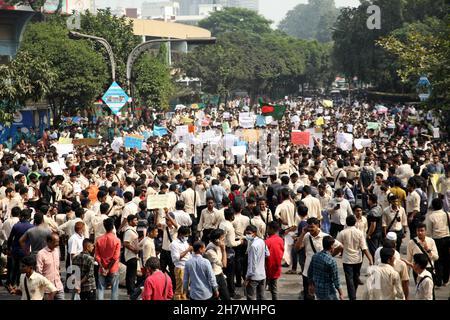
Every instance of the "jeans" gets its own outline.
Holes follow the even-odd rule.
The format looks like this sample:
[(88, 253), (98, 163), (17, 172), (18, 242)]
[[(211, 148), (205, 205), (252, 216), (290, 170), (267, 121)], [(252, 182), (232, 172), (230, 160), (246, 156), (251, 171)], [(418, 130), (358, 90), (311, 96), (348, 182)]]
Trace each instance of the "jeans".
[(104, 300), (104, 292), (106, 288), (109, 283), (111, 284), (111, 300), (118, 300), (119, 296), (119, 291), (118, 293), (119, 285), (119, 271), (115, 272), (117, 273), (108, 274), (107, 276), (103, 276), (103, 275), (99, 273), (99, 285), (97, 289), (98, 299), (99, 300)]
[(226, 277), (227, 286), (229, 294), (231, 297), (235, 296), (235, 285), (234, 281), (235, 273), (235, 260), (234, 249), (230, 248), (227, 248), (227, 253), (231, 253), (234, 256), (230, 256), (227, 254), (227, 264), (226, 268), (223, 269)]
[(324, 210), (322, 210), (321, 215), (322, 215), (321, 228), (322, 231), (328, 234), (329, 232), (330, 234), (330, 226), (329, 215), (328, 211)]
[(218, 288), (220, 300), (230, 300), (230, 296), (227, 285), (227, 282), (223, 273), (222, 274), (216, 275), (216, 281), (218, 285)]
[(449, 252), (450, 248), (450, 237), (439, 239), (434, 239), (437, 248), (439, 259), (435, 262), (436, 276), (437, 280), (435, 284), (437, 286), (441, 286), (441, 285), (449, 282), (450, 262), (450, 256)]
[(137, 273), (137, 258), (133, 258), (127, 261), (126, 262), (126, 286), (128, 295), (132, 294), (134, 292), (136, 283)]
[(359, 283), (360, 270), (361, 270), (362, 263), (354, 264), (345, 264), (344, 262), (343, 267), (346, 281), (348, 296), (350, 300), (356, 300), (356, 294)]
[(177, 268), (176, 266), (175, 271), (176, 287), (175, 291), (174, 300), (187, 300), (186, 292), (184, 291), (183, 284), (184, 272), (184, 268)]
[(334, 238), (336, 239), (338, 233), (344, 229), (344, 225), (342, 225), (331, 222), (330, 231), (330, 235)]
[(278, 300), (278, 292), (277, 283), (278, 279), (268, 279), (267, 282), (269, 287), (269, 291), (270, 291), (272, 296), (272, 300)]
[(246, 290), (247, 300), (265, 300), (265, 295), (264, 297), (265, 291), (265, 280), (250, 280), (246, 287)]

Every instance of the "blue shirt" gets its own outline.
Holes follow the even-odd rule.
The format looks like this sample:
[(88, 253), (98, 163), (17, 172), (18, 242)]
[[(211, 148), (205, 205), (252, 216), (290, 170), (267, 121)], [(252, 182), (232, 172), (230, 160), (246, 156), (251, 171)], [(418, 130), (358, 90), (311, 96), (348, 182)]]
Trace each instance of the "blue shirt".
[(11, 231), (10, 236), (8, 240), (8, 245), (11, 249), (12, 254), (14, 257), (21, 258), (25, 256), (25, 254), (22, 248), (19, 243), (19, 241), (23, 234), (29, 229), (33, 228), (35, 226), (34, 225), (27, 221), (20, 221), (14, 225)]
[(185, 264), (183, 284), (186, 292), (190, 285), (190, 298), (196, 300), (208, 300), (213, 296), (213, 292), (217, 290), (218, 287), (214, 273), (210, 261), (198, 254), (194, 254)]
[(218, 185), (212, 185), (208, 190), (206, 194), (206, 197), (210, 197), (214, 198), (216, 205), (216, 207), (220, 207), (222, 202), (222, 199), (226, 197), (228, 197), (228, 195), (224, 188), (222, 186)]
[(257, 237), (251, 242), (248, 252), (248, 265), (246, 277), (248, 279), (258, 281), (266, 279), (265, 262), (265, 258), (270, 255), (269, 251), (264, 241), (261, 238)]
[(335, 260), (328, 251), (322, 251), (315, 254), (312, 258), (308, 271), (308, 279), (314, 284), (316, 296), (320, 300), (337, 299), (336, 293), (336, 289), (340, 288), (339, 278), (337, 264)]

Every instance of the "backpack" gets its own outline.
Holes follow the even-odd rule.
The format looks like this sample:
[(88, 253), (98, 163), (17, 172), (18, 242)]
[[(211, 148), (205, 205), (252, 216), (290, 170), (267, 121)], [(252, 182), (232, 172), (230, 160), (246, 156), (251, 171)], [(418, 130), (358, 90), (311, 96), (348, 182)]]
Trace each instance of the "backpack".
[(424, 218), (428, 211), (429, 206), (428, 205), (428, 198), (425, 192), (422, 190), (418, 188), (418, 189), (414, 190), (418, 193), (420, 197), (420, 215)]
[(364, 188), (368, 188), (370, 185), (370, 184), (374, 182), (375, 176), (375, 172), (370, 170), (363, 169), (360, 176), (361, 182)]
[(242, 193), (238, 193), (240, 194), (234, 194), (234, 196), (233, 205), (237, 203), (239, 203), (243, 209), (243, 206), (244, 208), (246, 204), (244, 196)]

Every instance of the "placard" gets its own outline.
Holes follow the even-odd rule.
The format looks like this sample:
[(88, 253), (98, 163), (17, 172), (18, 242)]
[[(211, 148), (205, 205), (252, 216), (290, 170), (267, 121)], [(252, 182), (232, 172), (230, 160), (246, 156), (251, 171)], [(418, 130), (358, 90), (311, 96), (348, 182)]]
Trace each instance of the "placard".
[(338, 148), (340, 148), (344, 151), (347, 151), (352, 150), (353, 142), (353, 135), (348, 133), (337, 133), (336, 140)]
[(64, 173), (59, 162), (50, 162), (52, 163), (48, 163), (48, 167), (51, 169), (52, 173), (54, 176), (59, 175), (64, 175)]
[(54, 144), (55, 147), (57, 151), (58, 155), (58, 157), (62, 157), (62, 156), (73, 152), (74, 150), (74, 145), (72, 144), (61, 144), (57, 143), (59, 144)]
[(255, 129), (245, 129), (247, 130), (243, 130), (242, 138), (244, 141), (252, 143), (253, 142), (258, 142), (260, 137), (261, 132), (259, 130)]
[(236, 156), (244, 156), (246, 153), (246, 148), (245, 144), (244, 146), (240, 145), (242, 146), (233, 146), (231, 149), (232, 154)]
[(255, 123), (255, 118), (253, 114), (248, 112), (243, 112), (245, 113), (239, 113), (239, 126), (243, 128), (253, 128)]
[(155, 195), (149, 195), (147, 198), (147, 209), (153, 210), (154, 209), (161, 209), (168, 208), (169, 202), (169, 195), (167, 194), (157, 194)]
[(73, 145), (90, 146), (98, 146), (100, 143), (100, 139), (92, 138), (85, 138), (83, 139), (75, 139), (72, 141)]
[(305, 132), (294, 130), (291, 133), (291, 143), (294, 145), (298, 145), (309, 146), (310, 144), (310, 132), (307, 131)]
[(378, 130), (380, 126), (381, 125), (377, 122), (368, 122), (367, 125), (367, 130)]
[(143, 136), (133, 135), (129, 135), (124, 137), (124, 146), (131, 149), (136, 148), (139, 150), (142, 150), (143, 146), (143, 142), (144, 138)]
[(175, 135), (178, 137), (181, 137), (189, 134), (189, 129), (188, 125), (183, 125), (181, 126), (177, 126), (175, 131)]
[(59, 144), (72, 144), (72, 138), (66, 138), (60, 137), (58, 141)]
[(370, 147), (372, 142), (372, 140), (370, 139), (355, 139), (354, 142), (355, 148), (359, 150), (363, 149), (365, 147)]
[(114, 152), (119, 153), (120, 151), (120, 149), (123, 145), (123, 138), (121, 137), (116, 137), (112, 143), (111, 144), (111, 148), (112, 148)]

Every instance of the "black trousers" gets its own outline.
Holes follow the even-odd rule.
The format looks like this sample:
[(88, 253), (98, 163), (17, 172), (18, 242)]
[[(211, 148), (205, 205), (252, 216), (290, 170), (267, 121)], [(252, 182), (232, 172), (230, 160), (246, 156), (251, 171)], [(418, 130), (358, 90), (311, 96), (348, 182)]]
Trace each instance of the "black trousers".
[(96, 291), (94, 288), (93, 290), (84, 292), (80, 292), (80, 300), (96, 300)]
[(309, 280), (307, 276), (302, 275), (303, 283), (304, 296), (304, 300), (315, 300), (315, 297), (309, 294)]
[(360, 270), (361, 270), (362, 263), (354, 264), (345, 264), (344, 262), (343, 267), (345, 275), (347, 290), (349, 299), (352, 300), (356, 300), (356, 294), (359, 283)]
[(216, 281), (218, 285), (219, 296), (220, 300), (230, 300), (230, 295), (228, 289), (227, 282), (225, 278), (223, 272), (222, 274), (216, 275)]
[(242, 281), (246, 274), (248, 261), (247, 260), (245, 251), (246, 253), (247, 246), (243, 244), (241, 244), (235, 248), (235, 266), (236, 284), (237, 288), (242, 286)]
[(10, 276), (11, 276), (10, 283), (13, 286), (19, 286), (20, 282), (20, 274), (21, 276), (20, 267), (20, 262), (22, 258), (23, 257), (17, 257), (13, 256), (12, 261), (12, 270)]
[(235, 284), (234, 280), (235, 276), (235, 258), (236, 258), (234, 249), (230, 248), (227, 248), (227, 253), (230, 253), (234, 256), (227, 255), (227, 265), (225, 269), (224, 267), (224, 273), (226, 277), (226, 281), (228, 290), (230, 297), (233, 297), (235, 294)]
[(330, 231), (330, 235), (334, 238), (336, 239), (338, 233), (344, 229), (344, 225), (342, 225), (331, 222)]
[(438, 251), (439, 259), (435, 262), (436, 276), (437, 280), (435, 284), (436, 286), (440, 286), (449, 282), (450, 264), (450, 256), (449, 252), (450, 248), (450, 237), (439, 239), (434, 239)]
[(197, 233), (198, 220), (197, 220), (193, 214), (190, 214), (190, 217), (192, 221), (191, 230), (191, 234), (190, 238), (192, 244), (193, 243), (198, 240), (196, 235)]
[(126, 262), (126, 286), (128, 295), (129, 295), (134, 292), (136, 283), (137, 273), (137, 258), (133, 258), (127, 261)]
[(175, 267), (172, 261), (171, 255), (170, 251), (162, 250), (160, 256), (160, 261), (161, 271), (168, 273), (172, 281), (173, 287), (173, 291), (175, 292), (176, 285), (174, 284), (176, 283), (175, 278), (175, 273), (174, 271)]
[(372, 257), (374, 256), (376, 250), (380, 247), (382, 243), (382, 239), (381, 235), (372, 235), (371, 239), (367, 238), (367, 243), (369, 251)]

